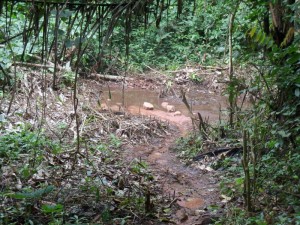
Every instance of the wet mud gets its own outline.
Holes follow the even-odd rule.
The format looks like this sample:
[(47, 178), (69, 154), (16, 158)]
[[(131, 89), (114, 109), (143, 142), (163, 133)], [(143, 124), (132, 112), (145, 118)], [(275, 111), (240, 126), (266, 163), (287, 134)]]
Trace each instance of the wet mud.
[[(188, 111), (182, 102), (174, 100), (168, 100), (169, 103), (175, 106), (177, 110), (181, 111), (182, 115), (176, 116), (162, 108), (161, 103), (167, 100), (159, 98), (157, 93), (142, 89), (130, 89), (125, 91), (125, 96), (124, 100), (125, 106), (125, 110), (130, 113), (154, 117), (169, 122), (172, 131), (164, 138), (157, 140), (153, 143), (135, 146), (125, 146), (124, 157), (128, 160), (132, 160), (135, 158), (139, 158), (147, 162), (156, 178), (163, 188), (164, 193), (166, 197), (174, 199), (177, 210), (172, 219), (177, 224), (184, 224), (188, 225), (195, 224), (206, 224), (209, 205), (217, 205), (220, 201), (218, 185), (218, 180), (214, 175), (215, 171), (210, 172), (186, 165), (177, 158), (175, 153), (170, 150), (170, 147), (177, 143), (181, 137), (193, 130), (192, 122), (188, 115)], [(200, 112), (203, 118), (207, 118), (211, 121), (217, 121), (219, 118), (219, 111), (220, 105), (224, 106), (226, 104), (223, 97), (219, 96), (214, 96), (208, 93), (197, 93), (193, 93), (193, 112)], [(109, 104), (112, 106), (122, 102), (122, 93), (121, 89), (111, 89), (111, 100)], [(154, 110), (146, 110), (141, 107), (144, 101), (151, 102), (154, 106)]]

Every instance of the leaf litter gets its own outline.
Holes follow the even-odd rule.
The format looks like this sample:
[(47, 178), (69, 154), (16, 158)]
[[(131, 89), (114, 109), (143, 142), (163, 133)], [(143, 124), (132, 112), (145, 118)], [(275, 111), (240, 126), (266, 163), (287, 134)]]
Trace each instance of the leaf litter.
[[(193, 207), (194, 202), (204, 205), (202, 198), (193, 198), (194, 195), (177, 192), (172, 195), (169, 191), (179, 183), (184, 189), (197, 174), (180, 166), (173, 171), (166, 167), (162, 172), (163, 164), (156, 167), (151, 164), (151, 170), (148, 164), (141, 160), (142, 155), (133, 153), (131, 157), (126, 157), (127, 150), (164, 143), (162, 149), (166, 149), (176, 137), (169, 123), (153, 116), (131, 115), (121, 110), (115, 110), (103, 106), (103, 102), (109, 106), (109, 101), (102, 94), (103, 83), (94, 80), (80, 79), (77, 93), (78, 103), (77, 112), (81, 141), (79, 152), (76, 152), (76, 126), (73, 99), (73, 87), (63, 86), (56, 92), (51, 89), (51, 75), (47, 73), (46, 78), (40, 73), (26, 68), (18, 67), (19, 72), (24, 74), (24, 82), (19, 81), (17, 93), (11, 112), (8, 116), (1, 114), (1, 135), (8, 134), (29, 127), (29, 131), (33, 131), (45, 136), (58, 145), (44, 146), (37, 152), (30, 152), (19, 154), (15, 160), (1, 158), (0, 209), (4, 219), (13, 218), (14, 222), (22, 223), (29, 219), (38, 223), (50, 223), (55, 219), (64, 222), (71, 222), (75, 221), (110, 224), (158, 224), (163, 223), (194, 224), (192, 217), (203, 218), (195, 224), (204, 224), (206, 218), (210, 218), (207, 207), (196, 207), (193, 211), (181, 207), (180, 204)], [(215, 185), (210, 186), (211, 179), (207, 180), (201, 193), (207, 197), (216, 191)], [(4, 113), (7, 109), (10, 100), (3, 98), (0, 107)], [(197, 192), (198, 183), (190, 191)], [(150, 86), (155, 88), (155, 82), (150, 81)], [(177, 172), (183, 170), (185, 175)], [(28, 204), (30, 208), (30, 216), (28, 212)], [(15, 197), (21, 195), (21, 200)], [(164, 182), (171, 182), (170, 186)], [(170, 141), (164, 142), (167, 137)], [(35, 196), (33, 199), (27, 196)], [(184, 199), (187, 201), (178, 203)]]
[[(46, 74), (46, 80), (36, 71), (18, 67), (18, 71), (24, 75), (24, 79), (18, 81), (18, 89), (9, 115), (1, 114), (1, 136), (6, 136), (19, 131), (33, 132), (39, 135), (33, 142), (37, 141), (41, 136), (46, 136), (45, 140), (56, 143), (55, 147), (43, 143), (34, 150), (18, 154), (15, 158), (1, 157), (0, 164), (1, 168), (0, 197), (0, 209), (2, 220), (11, 223), (25, 223), (29, 221), (46, 224), (54, 221), (71, 222), (77, 218), (81, 222), (87, 222), (113, 224), (137, 224), (143, 222), (143, 224), (156, 224), (170, 202), (162, 197), (161, 190), (146, 163), (138, 159), (133, 159), (129, 162), (122, 159), (121, 154), (123, 144), (135, 145), (145, 143), (155, 138), (163, 138), (169, 132), (168, 123), (153, 118), (122, 113), (116, 114), (109, 110), (102, 109), (97, 103), (98, 89), (90, 88), (89, 83), (79, 79), (78, 92), (78, 113), (81, 142), (79, 152), (76, 152), (76, 128), (72, 87), (63, 87), (55, 93), (50, 86), (50, 75)], [(7, 111), (9, 99), (2, 99), (1, 106), (2, 112)], [(97, 88), (101, 88), (102, 84), (96, 84)]]

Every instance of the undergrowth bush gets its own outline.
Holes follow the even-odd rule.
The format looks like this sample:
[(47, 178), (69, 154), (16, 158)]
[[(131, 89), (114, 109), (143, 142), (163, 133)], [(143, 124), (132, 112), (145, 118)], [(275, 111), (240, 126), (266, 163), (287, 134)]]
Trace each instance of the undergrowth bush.
[(202, 152), (202, 148), (203, 142), (202, 137), (194, 134), (189, 134), (189, 135), (185, 137), (181, 137), (176, 141), (176, 145), (171, 148), (176, 152), (177, 152), (178, 157), (184, 158), (187, 159), (191, 158)]
[(20, 154), (34, 154), (35, 158), (40, 158), (40, 154), (45, 151), (49, 151), (51, 153), (59, 153), (61, 149), (60, 144), (56, 143), (45, 137), (43, 133), (36, 132), (31, 130), (29, 125), (22, 125), (17, 128), (18, 129), (2, 131), (0, 138), (0, 157), (10, 159), (19, 159)]

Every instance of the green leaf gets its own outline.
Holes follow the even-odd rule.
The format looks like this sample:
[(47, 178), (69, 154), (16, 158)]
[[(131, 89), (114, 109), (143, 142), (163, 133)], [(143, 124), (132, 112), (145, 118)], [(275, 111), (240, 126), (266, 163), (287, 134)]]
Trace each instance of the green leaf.
[(5, 116), (5, 114), (0, 114), (0, 122), (5, 122), (6, 121)]
[(68, 17), (72, 16), (73, 12), (69, 10), (65, 10), (61, 12), (60, 17), (64, 18), (68, 18)]
[(74, 41), (70, 40), (66, 40), (66, 43), (65, 44), (67, 48), (74, 46), (75, 46), (75, 45)]
[(260, 44), (264, 45), (266, 37), (267, 36), (263, 33), (259, 41)]
[(65, 31), (61, 29), (58, 29), (58, 34), (60, 35), (64, 35), (65, 33)]
[(263, 34), (262, 31), (258, 31), (258, 33), (256, 35), (255, 40), (258, 42), (260, 42), (261, 38)]
[(19, 192), (11, 195), (11, 197), (12, 197), (16, 199), (36, 199), (40, 198), (44, 195), (48, 194), (54, 190), (54, 186), (50, 185), (45, 188), (36, 190), (37, 191), (29, 192)]
[(293, 64), (299, 61), (300, 59), (300, 54), (299, 53), (295, 53), (295, 51), (292, 56), (293, 57), (290, 57), (287, 61), (288, 64)]
[(298, 88), (296, 88), (295, 91), (295, 96), (298, 97), (300, 96), (300, 89)]
[(241, 178), (236, 178), (235, 181), (236, 185), (242, 185), (244, 182), (244, 178), (240, 177)]
[(279, 132), (278, 130), (278, 133), (281, 137), (286, 138), (284, 137), (289, 137), (290, 135), (291, 134), (284, 131), (285, 130), (280, 130)]
[(225, 47), (218, 47), (216, 50), (217, 53), (221, 53), (225, 51)]
[(249, 34), (252, 39), (255, 33), (256, 33), (257, 27), (253, 27), (249, 33)]
[(42, 211), (45, 213), (59, 213), (63, 211), (63, 206), (61, 204), (58, 204), (54, 205), (42, 205)]

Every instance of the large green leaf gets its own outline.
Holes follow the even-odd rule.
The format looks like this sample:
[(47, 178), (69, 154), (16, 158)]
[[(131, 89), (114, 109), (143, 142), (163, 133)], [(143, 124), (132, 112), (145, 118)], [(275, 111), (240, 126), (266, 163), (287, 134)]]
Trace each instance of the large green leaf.
[(54, 190), (54, 186), (50, 185), (50, 186), (30, 192), (20, 192), (12, 194), (11, 197), (15, 198), (16, 199), (38, 199), (42, 197), (43, 196), (48, 194)]

